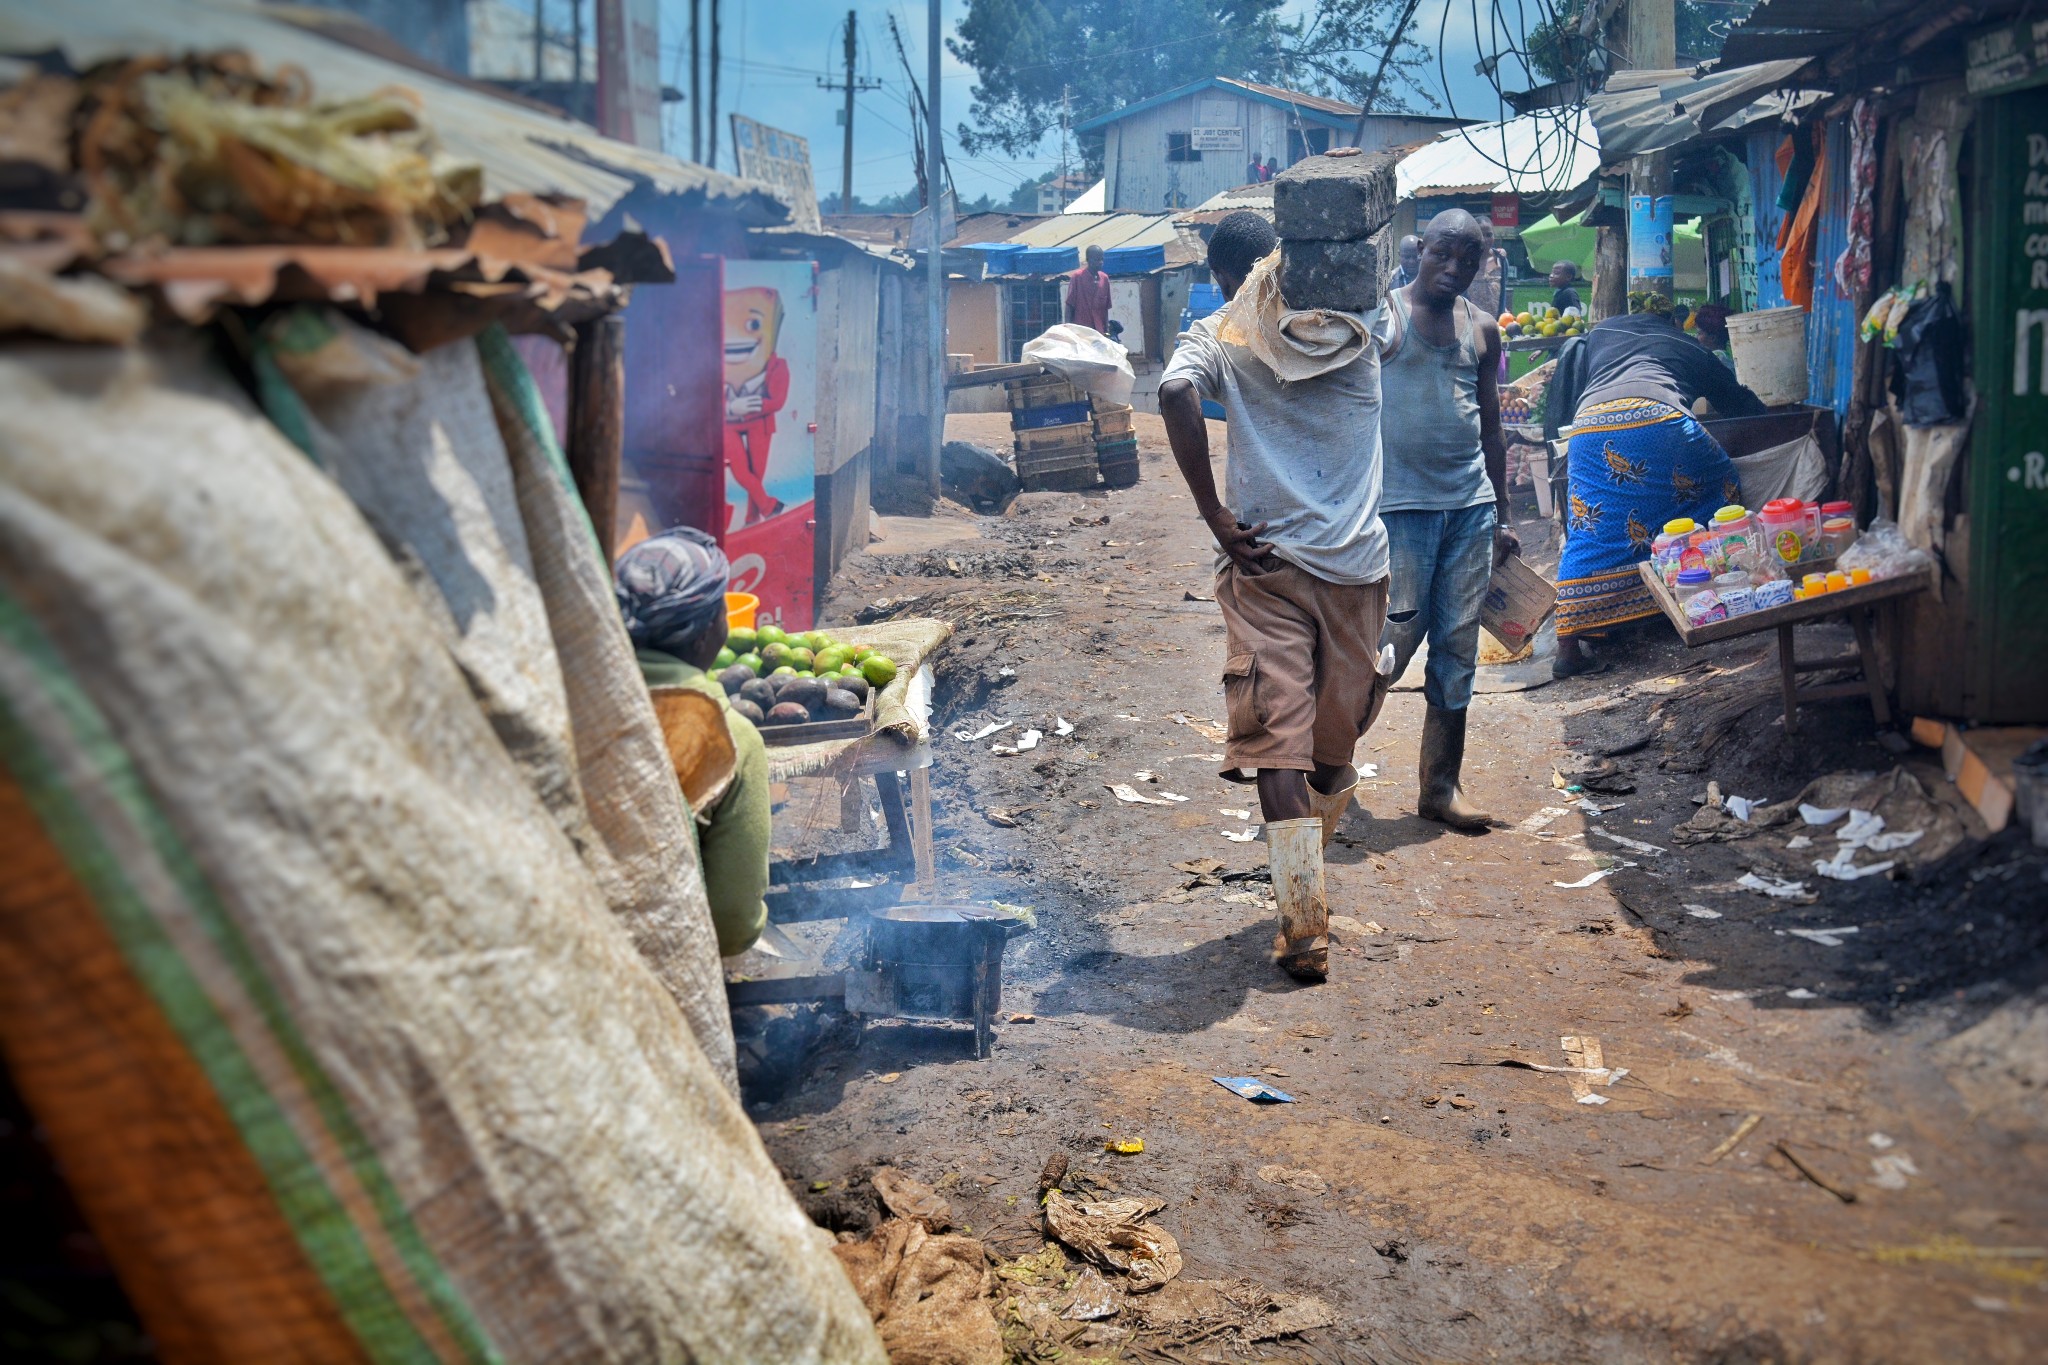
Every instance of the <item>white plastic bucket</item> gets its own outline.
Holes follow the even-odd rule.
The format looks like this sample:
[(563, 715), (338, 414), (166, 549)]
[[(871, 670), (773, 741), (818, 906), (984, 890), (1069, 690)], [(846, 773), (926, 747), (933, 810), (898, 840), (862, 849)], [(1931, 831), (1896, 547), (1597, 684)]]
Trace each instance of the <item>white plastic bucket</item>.
[(1809, 394), (1805, 328), (1806, 311), (1796, 305), (1728, 316), (1727, 327), (1737, 378), (1768, 406), (1803, 403)]

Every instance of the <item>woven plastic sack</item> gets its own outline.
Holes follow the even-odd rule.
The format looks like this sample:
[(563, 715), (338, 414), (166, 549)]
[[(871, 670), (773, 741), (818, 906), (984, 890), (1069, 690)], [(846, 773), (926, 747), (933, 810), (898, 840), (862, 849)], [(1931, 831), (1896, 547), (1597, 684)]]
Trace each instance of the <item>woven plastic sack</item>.
[(436, 621), (334, 480), (287, 443), (202, 355), (17, 346), (0, 357), (0, 826), (11, 874), (0, 882), (0, 1050), (164, 1360), (881, 1361), (869, 1317), (781, 1180), (671, 994), (647, 967), (588, 866), (486, 717)]
[(1057, 324), (1025, 344), (1022, 352), (1023, 360), (1039, 363), (1089, 393), (1093, 399), (1102, 404), (1128, 404), (1136, 379), (1125, 349), (1093, 329), (1076, 323)]
[[(675, 996), (708, 1058), (736, 1086), (733, 1046), (716, 941), (686, 808), (586, 515), (576, 499), (544, 409), (523, 365), (500, 331), (417, 355), (333, 313), (303, 309), (280, 316), (266, 332), (267, 353), (290, 388), (268, 391), (266, 405), (287, 418), (318, 463), (336, 478), (391, 552), (445, 638), (498, 736), (579, 852), (657, 975)], [(603, 801), (586, 800), (586, 786), (606, 793)]]

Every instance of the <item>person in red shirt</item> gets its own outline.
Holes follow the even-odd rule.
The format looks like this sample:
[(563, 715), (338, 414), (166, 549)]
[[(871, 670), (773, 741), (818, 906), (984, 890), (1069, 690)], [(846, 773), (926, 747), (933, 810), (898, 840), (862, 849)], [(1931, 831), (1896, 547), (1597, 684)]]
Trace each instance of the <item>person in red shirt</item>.
[(1066, 311), (1067, 321), (1107, 333), (1111, 301), (1110, 279), (1103, 270), (1104, 250), (1098, 245), (1091, 245), (1086, 250), (1085, 265), (1070, 274)]

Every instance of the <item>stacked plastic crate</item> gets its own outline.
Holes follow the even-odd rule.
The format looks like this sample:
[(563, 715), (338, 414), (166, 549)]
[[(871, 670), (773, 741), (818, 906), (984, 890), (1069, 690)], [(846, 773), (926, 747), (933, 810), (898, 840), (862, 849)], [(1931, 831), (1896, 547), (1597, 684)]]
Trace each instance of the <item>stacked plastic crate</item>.
[(1098, 487), (1100, 476), (1093, 411), (1087, 393), (1054, 374), (1008, 382), (1006, 386), (1011, 411), (1016, 471), (1024, 491), (1079, 491)]
[(1103, 483), (1112, 488), (1128, 488), (1140, 481), (1136, 434), (1134, 430), (1131, 405), (1097, 403), (1093, 411), (1093, 437), (1098, 466)]

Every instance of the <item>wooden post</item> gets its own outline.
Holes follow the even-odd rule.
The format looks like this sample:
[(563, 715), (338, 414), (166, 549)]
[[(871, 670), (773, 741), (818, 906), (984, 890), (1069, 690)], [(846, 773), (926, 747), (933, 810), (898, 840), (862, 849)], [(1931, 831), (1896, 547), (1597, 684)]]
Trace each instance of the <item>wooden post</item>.
[(607, 568), (613, 562), (624, 435), (624, 319), (611, 314), (577, 326), (570, 364), (570, 409), (567, 456), (572, 478), (591, 518)]

